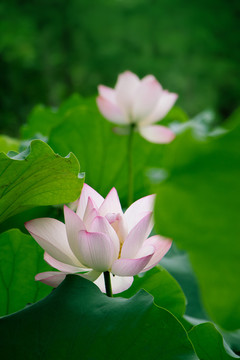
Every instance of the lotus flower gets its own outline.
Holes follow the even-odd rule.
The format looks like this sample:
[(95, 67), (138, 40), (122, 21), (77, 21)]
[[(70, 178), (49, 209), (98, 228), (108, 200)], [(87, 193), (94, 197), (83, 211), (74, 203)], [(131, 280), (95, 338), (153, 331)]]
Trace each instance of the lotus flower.
[(110, 88), (103, 85), (98, 86), (99, 94), (97, 98), (97, 103), (100, 111), (105, 118), (111, 122), (122, 125), (136, 124), (135, 126), (141, 135), (147, 140), (154, 143), (169, 143), (174, 139), (175, 135), (169, 128), (159, 125), (151, 125), (165, 117), (174, 104), (177, 99), (178, 95), (162, 89), (162, 87), (153, 75), (149, 75), (140, 80), (134, 73), (127, 71), (119, 75), (115, 89)]
[(95, 282), (104, 293), (104, 283), (103, 272), (107, 271), (111, 272), (111, 276), (113, 293), (122, 292), (131, 286), (134, 275), (148, 270), (155, 266), (170, 248), (172, 242), (157, 235), (148, 238), (153, 226), (152, 219), (152, 212), (154, 195), (147, 196), (135, 202), (123, 213), (117, 192), (115, 188), (111, 190), (105, 199), (88, 185), (84, 183), (76, 213), (64, 205), (65, 224), (55, 219), (47, 218), (41, 218), (29, 221), (25, 225), (32, 236), (45, 251), (44, 260), (60, 272), (51, 271), (38, 274), (35, 279), (52, 286), (56, 287), (63, 281), (67, 274), (75, 274)]

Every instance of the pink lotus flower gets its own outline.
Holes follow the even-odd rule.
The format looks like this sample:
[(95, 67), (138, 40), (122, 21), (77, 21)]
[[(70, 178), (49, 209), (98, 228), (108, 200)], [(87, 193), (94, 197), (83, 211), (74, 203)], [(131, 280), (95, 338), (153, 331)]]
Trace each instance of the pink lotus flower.
[(65, 224), (55, 219), (47, 218), (41, 218), (29, 221), (25, 225), (32, 236), (45, 251), (44, 257), (45, 261), (61, 272), (50, 271), (38, 274), (35, 279), (52, 286), (56, 287), (63, 281), (67, 274), (75, 274), (95, 282), (104, 293), (105, 293), (103, 272), (107, 271), (111, 272), (111, 277), (113, 293), (122, 292), (131, 286), (134, 275), (148, 270), (155, 266), (170, 248), (172, 242), (157, 235), (148, 238), (153, 226), (152, 219), (152, 212), (154, 195), (147, 196), (135, 202), (123, 213), (116, 189), (112, 189), (105, 199), (89, 186), (84, 184), (76, 213), (66, 206), (64, 208)]
[(110, 88), (103, 85), (98, 86), (99, 94), (97, 99), (97, 103), (100, 111), (105, 118), (114, 123), (122, 125), (135, 124), (136, 127), (141, 135), (147, 140), (154, 143), (169, 143), (174, 139), (175, 135), (170, 129), (164, 126), (156, 125), (151, 125), (165, 117), (174, 104), (177, 99), (178, 95), (174, 93), (170, 93), (166, 90), (163, 90), (161, 86), (154, 76), (149, 75), (140, 80), (134, 73), (127, 71), (119, 75), (115, 89)]

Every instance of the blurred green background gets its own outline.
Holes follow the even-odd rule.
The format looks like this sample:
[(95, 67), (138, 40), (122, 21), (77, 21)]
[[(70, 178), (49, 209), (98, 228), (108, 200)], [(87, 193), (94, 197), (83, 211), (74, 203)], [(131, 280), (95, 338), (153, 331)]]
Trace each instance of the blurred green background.
[(3, 0), (0, 5), (0, 93), (0, 133), (18, 136), (20, 124), (25, 122), (28, 115), (34, 105), (41, 103), (52, 106), (58, 106), (70, 93), (77, 92), (85, 96), (96, 94), (99, 82), (113, 87), (119, 73), (127, 69), (137, 73), (141, 77), (152, 72), (164, 87), (179, 94), (178, 104), (191, 116), (208, 108), (215, 110), (219, 120), (226, 118), (238, 105), (240, 90), (240, 48), (239, 44), (240, 32), (239, 22), (240, 4), (239, 0), (204, 0), (197, 2), (190, 0), (54, 0)]

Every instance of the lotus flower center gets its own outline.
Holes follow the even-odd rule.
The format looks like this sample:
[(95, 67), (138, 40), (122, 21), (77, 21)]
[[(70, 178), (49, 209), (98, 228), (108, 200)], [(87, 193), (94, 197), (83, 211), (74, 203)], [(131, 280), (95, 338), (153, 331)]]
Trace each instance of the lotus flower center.
[(121, 254), (121, 249), (127, 235), (127, 232), (123, 217), (120, 213), (109, 213), (105, 216), (117, 234), (119, 239), (120, 245), (120, 252)]

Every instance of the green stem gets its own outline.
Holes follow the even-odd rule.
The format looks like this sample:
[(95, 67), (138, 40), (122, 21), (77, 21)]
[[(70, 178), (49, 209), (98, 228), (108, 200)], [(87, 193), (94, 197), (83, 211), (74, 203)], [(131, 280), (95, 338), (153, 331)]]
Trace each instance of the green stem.
[(130, 126), (130, 130), (128, 140), (128, 147), (127, 151), (128, 161), (128, 207), (132, 204), (133, 200), (133, 187), (134, 183), (133, 170), (133, 156), (132, 152), (133, 138), (135, 124), (131, 124)]
[(110, 273), (109, 271), (105, 271), (104, 274), (105, 285), (106, 293), (108, 297), (113, 297), (111, 284)]

